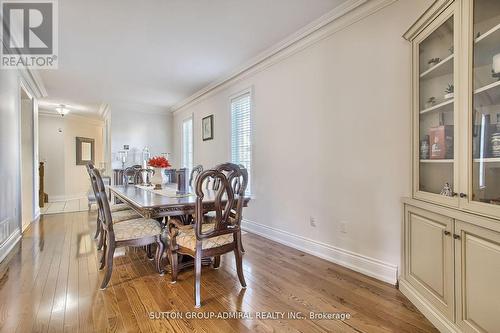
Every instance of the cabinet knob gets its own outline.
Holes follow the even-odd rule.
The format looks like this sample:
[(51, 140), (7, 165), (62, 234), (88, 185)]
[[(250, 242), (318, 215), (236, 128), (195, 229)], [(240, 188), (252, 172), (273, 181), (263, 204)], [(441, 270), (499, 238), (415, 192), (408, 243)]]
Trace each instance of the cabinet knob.
[(458, 193), (454, 192), (452, 194), (453, 198), (454, 197), (458, 196)]
[(448, 236), (452, 234), (448, 231), (446, 230), (445, 230), (444, 231), (444, 235)]
[(455, 234), (453, 236), (454, 239), (459, 240), (461, 237), (459, 235)]
[(464, 193), (460, 193), (460, 198), (466, 198), (467, 196), (468, 195)]

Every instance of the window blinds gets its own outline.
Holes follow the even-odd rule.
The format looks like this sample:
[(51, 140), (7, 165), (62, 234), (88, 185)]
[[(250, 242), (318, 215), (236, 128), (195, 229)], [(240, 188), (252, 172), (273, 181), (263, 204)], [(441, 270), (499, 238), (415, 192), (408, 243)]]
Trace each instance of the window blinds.
[(193, 121), (192, 117), (191, 117), (183, 121), (182, 134), (182, 167), (191, 170), (193, 167)]
[(251, 94), (248, 92), (237, 97), (231, 100), (231, 154), (232, 162), (239, 165), (240, 164), (244, 166), (248, 171), (249, 179), (247, 189), (247, 194), (251, 194), (251, 183), (252, 151), (252, 143), (251, 141), (252, 137), (251, 114)]

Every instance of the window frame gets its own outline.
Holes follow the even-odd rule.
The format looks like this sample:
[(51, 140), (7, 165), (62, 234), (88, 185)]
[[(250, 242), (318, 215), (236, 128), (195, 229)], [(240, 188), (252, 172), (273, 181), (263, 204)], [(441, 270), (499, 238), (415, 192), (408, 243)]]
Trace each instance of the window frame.
[(232, 106), (233, 100), (240, 98), (244, 95), (249, 94), (250, 98), (250, 150), (251, 148), (250, 160), (251, 166), (248, 174), (250, 187), (250, 191), (246, 193), (246, 196), (250, 197), (251, 199), (255, 199), (255, 184), (254, 179), (255, 171), (254, 173), (255, 159), (255, 145), (254, 136), (255, 126), (254, 122), (255, 118), (254, 107), (255, 107), (254, 96), (254, 90), (253, 86), (241, 90), (236, 93), (230, 95), (228, 99), (228, 105), (229, 115), (228, 119), (229, 123), (229, 138), (228, 143), (229, 159), (233, 164), (232, 155), (232, 137), (233, 133), (232, 122)]

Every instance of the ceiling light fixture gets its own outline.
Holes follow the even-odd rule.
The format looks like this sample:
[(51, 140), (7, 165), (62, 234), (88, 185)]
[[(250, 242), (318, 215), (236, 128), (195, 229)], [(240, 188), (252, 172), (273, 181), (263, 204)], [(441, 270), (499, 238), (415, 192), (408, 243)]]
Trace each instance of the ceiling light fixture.
[(55, 108), (58, 113), (63, 117), (70, 111), (65, 105), (61, 104), (59, 106)]

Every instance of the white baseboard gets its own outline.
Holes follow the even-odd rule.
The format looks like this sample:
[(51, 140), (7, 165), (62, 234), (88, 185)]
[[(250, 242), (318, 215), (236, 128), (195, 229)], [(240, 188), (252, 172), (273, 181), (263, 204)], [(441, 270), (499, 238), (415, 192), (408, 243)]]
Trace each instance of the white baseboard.
[(87, 192), (84, 193), (67, 195), (50, 196), (49, 194), (49, 203), (64, 201), (74, 200), (78, 199), (87, 198)]
[(9, 236), (5, 242), (0, 246), (0, 263), (4, 260), (13, 248), (21, 238), (21, 234), (19, 229), (17, 229), (13, 234)]
[(445, 317), (438, 312), (423, 298), (416, 292), (410, 284), (405, 281), (406, 280), (401, 279), (399, 283), (399, 289), (417, 308), (421, 312), (440, 332), (447, 333), (459, 333), (462, 331), (460, 329)]
[(396, 286), (398, 275), (398, 266), (391, 264), (327, 244), (300, 236), (281, 230), (254, 222), (243, 218), (242, 225), (242, 229), (296, 249), (346, 267), (353, 270)]
[(34, 216), (32, 221), (28, 224), (27, 225), (22, 227), (22, 229), (21, 233), (24, 234), (25, 231), (34, 223), (38, 221), (41, 215), (41, 213), (39, 209), (36, 213), (35, 211), (35, 216)]

